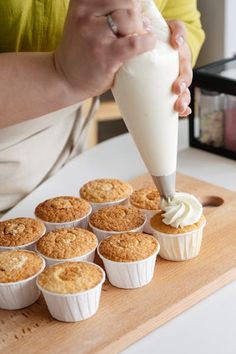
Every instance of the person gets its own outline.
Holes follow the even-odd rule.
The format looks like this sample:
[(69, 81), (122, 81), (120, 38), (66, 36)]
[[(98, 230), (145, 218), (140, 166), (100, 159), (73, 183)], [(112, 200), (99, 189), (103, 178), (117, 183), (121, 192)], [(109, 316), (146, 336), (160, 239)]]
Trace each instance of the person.
[[(0, 0), (0, 173), (0, 213), (12, 207), (50, 175), (59, 169), (74, 156), (82, 151), (88, 124), (97, 107), (97, 97), (112, 87), (115, 74), (124, 62), (154, 47), (156, 40), (147, 19), (142, 18), (140, 0), (23, 0), (19, 1), (9, 0)], [(181, 116), (189, 115), (190, 92), (188, 88), (192, 79), (192, 69), (204, 39), (204, 33), (201, 27), (200, 17), (195, 0), (156, 0), (156, 4), (169, 24), (171, 31), (171, 45), (179, 49), (180, 65), (180, 74), (173, 86), (173, 91), (179, 96), (174, 106)], [(82, 103), (92, 97), (92, 103), (87, 116), (83, 116)], [(115, 34), (108, 20), (108, 15), (117, 27), (119, 36)]]

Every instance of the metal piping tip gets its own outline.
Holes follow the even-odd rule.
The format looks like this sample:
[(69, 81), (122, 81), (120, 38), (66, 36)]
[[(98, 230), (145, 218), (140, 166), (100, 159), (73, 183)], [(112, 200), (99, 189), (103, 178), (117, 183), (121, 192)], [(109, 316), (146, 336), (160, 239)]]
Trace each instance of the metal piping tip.
[(159, 191), (161, 198), (163, 198), (168, 201), (172, 200), (175, 195), (176, 177), (176, 172), (175, 172), (170, 175), (162, 176), (152, 176), (154, 182), (156, 186)]

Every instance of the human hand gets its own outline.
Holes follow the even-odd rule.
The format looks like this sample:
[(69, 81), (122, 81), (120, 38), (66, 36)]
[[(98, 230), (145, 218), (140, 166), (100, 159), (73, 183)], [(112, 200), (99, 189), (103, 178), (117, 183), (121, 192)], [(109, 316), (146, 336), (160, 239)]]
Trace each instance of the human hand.
[(187, 116), (192, 112), (189, 106), (191, 99), (190, 92), (188, 88), (191, 84), (193, 76), (191, 62), (191, 54), (190, 49), (186, 41), (186, 31), (184, 23), (181, 21), (172, 20), (167, 22), (171, 31), (171, 38), (170, 40), (171, 44), (174, 48), (179, 50), (180, 73), (179, 76), (173, 85), (173, 92), (178, 95), (178, 99), (176, 101), (175, 106), (175, 110), (183, 117)]
[[(152, 49), (155, 45), (156, 37), (145, 24), (142, 19), (141, 14), (140, 0), (71, 0), (65, 25), (62, 40), (54, 55), (55, 69), (64, 81), (71, 89), (72, 93), (81, 100), (101, 94), (107, 90), (112, 86), (115, 74), (124, 62), (139, 54)], [(111, 14), (112, 18), (118, 26), (120, 36), (116, 36), (110, 28), (107, 22), (107, 14)]]

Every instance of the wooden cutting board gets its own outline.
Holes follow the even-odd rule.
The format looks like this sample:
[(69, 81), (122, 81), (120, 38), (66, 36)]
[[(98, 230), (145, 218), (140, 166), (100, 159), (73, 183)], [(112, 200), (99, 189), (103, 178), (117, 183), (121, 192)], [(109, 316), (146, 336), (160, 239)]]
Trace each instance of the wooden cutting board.
[[(230, 282), (236, 279), (236, 193), (183, 175), (178, 175), (177, 182), (177, 190), (191, 193), (197, 196), (206, 204), (213, 204), (214, 206), (206, 207), (204, 212), (207, 218), (207, 222), (200, 256), (195, 259), (184, 262), (170, 262), (158, 258), (154, 279), (148, 286), (135, 290), (123, 290), (113, 287), (107, 282), (104, 286), (99, 311), (94, 317), (83, 322), (77, 323), (63, 323), (53, 320), (48, 312), (44, 302), (41, 298), (33, 305), (25, 309), (16, 311), (8, 311), (0, 310), (0, 352), (5, 354), (10, 353), (67, 353), (71, 354), (84, 353), (117, 353), (150, 332)], [(136, 188), (152, 185), (151, 179), (147, 176), (137, 178), (130, 183)]]

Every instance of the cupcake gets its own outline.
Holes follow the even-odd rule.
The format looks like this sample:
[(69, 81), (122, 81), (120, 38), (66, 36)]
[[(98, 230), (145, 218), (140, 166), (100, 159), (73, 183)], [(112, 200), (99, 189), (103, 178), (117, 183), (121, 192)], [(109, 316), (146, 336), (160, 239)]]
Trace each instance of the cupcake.
[(141, 233), (125, 233), (123, 234), (119, 234), (113, 235), (103, 240), (98, 247), (98, 253), (103, 261), (110, 283), (115, 286), (121, 288), (126, 288), (128, 289), (141, 287), (149, 283), (153, 277), (156, 259), (158, 253), (160, 248), (158, 241), (152, 236)]
[(146, 215), (147, 219), (147, 220), (144, 227), (144, 232), (151, 234), (152, 234), (152, 229), (150, 226), (150, 220), (159, 210), (160, 212), (160, 195), (157, 189), (155, 188), (143, 188), (133, 192), (129, 199), (129, 201), (130, 205), (139, 209)]
[(0, 251), (15, 249), (24, 249), (33, 250), (36, 242), (39, 238), (43, 236), (46, 230), (45, 226), (41, 221), (29, 218), (25, 218), (16, 218), (3, 221), (0, 222)]
[(51, 265), (57, 263), (67, 261), (88, 261), (93, 262), (98, 242), (96, 236), (91, 232), (84, 229), (78, 228), (71, 228), (67, 229), (60, 229), (49, 232), (42, 237), (36, 244), (36, 250), (45, 258), (47, 265)]
[(127, 201), (133, 190), (131, 186), (127, 183), (117, 179), (95, 179), (97, 180), (90, 181), (81, 187), (80, 192), (80, 196), (91, 204), (94, 211), (107, 206), (122, 204), (126, 204)]
[(36, 207), (35, 212), (36, 217), (41, 220), (46, 225), (47, 231), (51, 231), (56, 229), (65, 228), (65, 227), (70, 228), (76, 227), (87, 228), (88, 223), (88, 219), (92, 209), (89, 203), (82, 199), (77, 197), (66, 196), (54, 197), (56, 198), (49, 199), (41, 203)]
[(86, 262), (65, 262), (48, 267), (41, 273), (37, 280), (37, 285), (42, 292), (48, 307), (49, 311), (54, 318), (60, 321), (69, 322), (81, 321), (94, 315), (98, 311), (102, 285), (105, 280), (105, 273), (100, 267), (92, 263)]
[(89, 225), (92, 230), (100, 241), (109, 236), (113, 234), (129, 232), (142, 232), (146, 221), (146, 216), (139, 210), (135, 208), (121, 205), (117, 205), (115, 206), (105, 207), (94, 212), (90, 218)]
[(168, 202), (163, 200), (161, 203), (161, 207), (163, 211), (152, 217), (150, 223), (153, 230), (153, 234), (158, 240), (160, 244), (160, 256), (165, 259), (173, 261), (182, 261), (194, 258), (199, 254), (202, 241), (203, 230), (206, 223), (206, 219), (202, 212), (203, 210), (201, 203), (193, 195), (185, 193), (176, 193), (176, 194), (172, 201)]
[(24, 250), (12, 250), (10, 251), (6, 251), (0, 252), (0, 308), (11, 310), (20, 309), (30, 305), (38, 299), (40, 293), (36, 285), (36, 278), (43, 270), (45, 266), (45, 262), (43, 258), (32, 251)]

